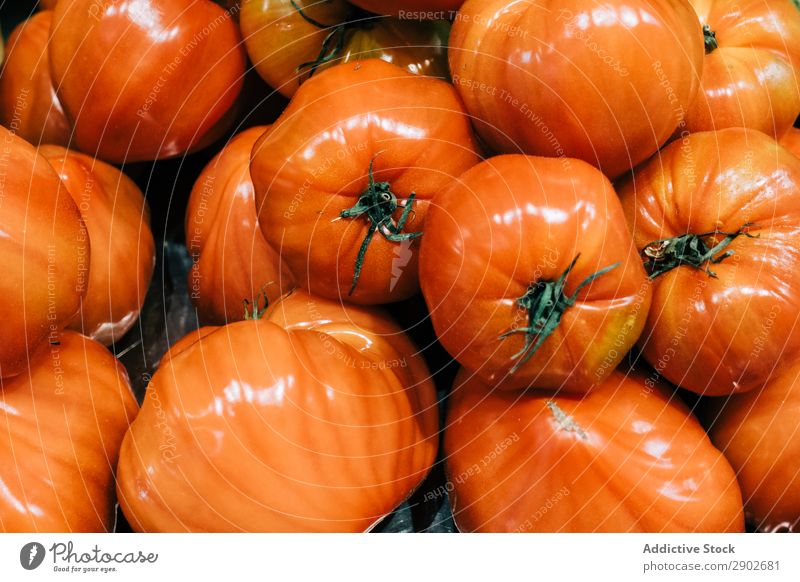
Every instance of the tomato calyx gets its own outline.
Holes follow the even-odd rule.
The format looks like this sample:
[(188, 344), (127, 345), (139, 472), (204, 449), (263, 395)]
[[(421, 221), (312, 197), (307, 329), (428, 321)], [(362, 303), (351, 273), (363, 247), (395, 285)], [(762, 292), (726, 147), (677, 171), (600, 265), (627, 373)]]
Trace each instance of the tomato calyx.
[[(354, 206), (341, 212), (339, 219), (348, 218), (366, 217), (370, 223), (356, 259), (353, 280), (348, 295), (352, 295), (356, 288), (363, 266), (364, 259), (370, 243), (376, 231), (381, 233), (384, 238), (391, 242), (400, 242), (414, 239), (422, 236), (423, 232), (401, 233), (411, 213), (416, 193), (411, 193), (406, 202), (401, 205), (388, 182), (375, 182), (373, 171), (375, 157), (381, 154), (377, 154), (370, 162), (369, 171), (369, 186), (361, 195)], [(394, 221), (393, 215), (398, 208), (402, 207), (403, 211), (398, 221)]]
[(271, 282), (264, 285), (261, 290), (252, 301), (245, 299), (243, 300), (244, 314), (244, 320), (259, 320), (263, 318), (269, 306), (269, 300), (265, 289), (271, 284), (275, 284)]
[[(717, 274), (711, 270), (707, 263), (718, 264), (735, 253), (731, 250), (724, 250), (739, 236), (744, 235), (749, 238), (758, 238), (748, 231), (755, 225), (748, 222), (735, 232), (724, 232), (718, 230), (701, 234), (687, 234), (671, 238), (654, 241), (645, 246), (642, 252), (645, 268), (651, 280), (678, 267), (685, 265), (704, 271), (710, 277), (717, 278)], [(724, 238), (711, 248), (707, 243), (705, 239), (724, 235)]]
[(531, 284), (525, 295), (516, 300), (517, 305), (528, 312), (528, 325), (525, 327), (513, 329), (498, 336), (501, 341), (515, 334), (525, 334), (525, 346), (511, 358), (516, 361), (509, 372), (514, 373), (534, 355), (545, 341), (555, 330), (558, 326), (564, 313), (577, 302), (577, 297), (581, 290), (598, 278), (619, 266), (619, 262), (604, 268), (590, 275), (579, 284), (571, 296), (566, 295), (565, 290), (567, 277), (574, 267), (580, 256), (580, 252), (556, 281), (541, 280)]
[(573, 417), (569, 415), (561, 409), (555, 401), (550, 400), (545, 404), (550, 410), (554, 418), (558, 424), (558, 428), (567, 432), (573, 432), (581, 439), (585, 441), (589, 440), (588, 435), (582, 427), (575, 421)]
[(379, 16), (373, 15), (359, 8), (351, 7), (343, 22), (333, 25), (324, 24), (307, 15), (304, 10), (297, 4), (296, 0), (290, 0), (292, 6), (306, 22), (317, 28), (330, 31), (324, 39), (318, 55), (315, 60), (302, 63), (296, 67), (296, 72), (300, 73), (308, 69), (307, 76), (298, 80), (301, 85), (304, 81), (312, 77), (319, 68), (327, 63), (335, 60), (341, 55), (351, 31), (357, 29), (363, 29), (370, 28)]
[(703, 25), (703, 30), (705, 51), (706, 55), (711, 53), (719, 47), (715, 32), (711, 28), (708, 24)]

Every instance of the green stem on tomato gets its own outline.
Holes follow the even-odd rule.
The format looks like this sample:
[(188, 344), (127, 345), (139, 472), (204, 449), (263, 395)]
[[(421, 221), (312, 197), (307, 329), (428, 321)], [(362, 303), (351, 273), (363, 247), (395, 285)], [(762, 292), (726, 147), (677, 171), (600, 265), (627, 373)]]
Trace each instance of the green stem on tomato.
[(558, 326), (564, 313), (576, 303), (578, 294), (581, 290), (598, 278), (619, 266), (618, 262), (592, 274), (581, 282), (572, 295), (567, 295), (565, 291), (567, 278), (580, 257), (579, 253), (556, 281), (541, 280), (531, 284), (525, 295), (516, 300), (517, 305), (528, 312), (528, 325), (502, 334), (498, 339), (503, 340), (515, 334), (525, 334), (525, 343), (522, 349), (512, 357), (516, 362), (511, 369), (511, 373), (515, 373), (519, 368), (532, 358), (545, 341), (555, 330)]
[(708, 24), (703, 25), (703, 30), (705, 51), (706, 55), (711, 53), (719, 47), (715, 32), (711, 28)]
[[(362, 269), (368, 247), (375, 233), (379, 232), (387, 240), (393, 242), (400, 242), (417, 238), (422, 236), (423, 232), (401, 233), (412, 211), (413, 204), (416, 194), (412, 192), (405, 204), (401, 205), (388, 182), (375, 182), (373, 171), (374, 161), (377, 155), (370, 161), (369, 172), (369, 184), (366, 190), (362, 193), (354, 206), (341, 212), (339, 218), (345, 219), (363, 217), (368, 221), (368, 229), (359, 250), (355, 264), (353, 280), (348, 295), (352, 295), (356, 288)], [(397, 209), (402, 207), (403, 211), (397, 223), (393, 217)]]
[[(645, 246), (643, 250), (645, 268), (651, 280), (676, 268), (684, 265), (705, 271), (707, 275), (713, 278), (717, 277), (716, 273), (711, 270), (708, 264), (719, 264), (734, 253), (726, 248), (736, 239), (742, 235), (752, 238), (759, 236), (750, 234), (749, 229), (754, 225), (748, 222), (735, 232), (726, 232), (716, 231), (699, 234), (687, 234), (671, 238), (654, 241)], [(713, 246), (707, 245), (706, 238), (724, 236), (724, 238)]]

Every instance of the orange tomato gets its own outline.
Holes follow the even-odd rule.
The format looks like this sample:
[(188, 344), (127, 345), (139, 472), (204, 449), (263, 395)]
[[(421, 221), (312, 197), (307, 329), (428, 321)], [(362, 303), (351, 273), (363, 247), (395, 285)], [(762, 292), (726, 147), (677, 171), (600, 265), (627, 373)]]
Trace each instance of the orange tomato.
[(706, 54), (703, 65), (701, 90), (686, 114), (686, 130), (695, 132), (736, 127), (752, 128), (774, 136), (781, 136), (794, 122), (800, 112), (800, 13), (791, 3), (784, 0), (690, 0), (697, 13), (705, 34)]
[(302, 82), (317, 70), (321, 70), (333, 64), (376, 58), (395, 64), (413, 73), (447, 78), (447, 40), (450, 28), (447, 22), (416, 22), (408, 20), (377, 18), (364, 14), (359, 14), (344, 0), (324, 2), (308, 0), (291, 0), (244, 0), (241, 9), (241, 27), (249, 55), (259, 73), (266, 82), (286, 96), (291, 97)]
[(452, 394), (445, 432), (446, 470), (452, 487), (451, 502), (457, 527), (463, 532), (744, 532), (742, 500), (735, 473), (720, 452), (711, 443), (702, 427), (666, 386), (651, 377), (613, 372), (601, 387), (584, 397), (530, 392), (521, 395), (488, 387), (462, 371)]
[(206, 143), (220, 132), (220, 125), (232, 121), (230, 114), (242, 86), (246, 58), (237, 24), (231, 14), (210, 0), (108, 0), (73, 0), (59, 3), (55, 9), (49, 47), (51, 70), (60, 100), (73, 124), (75, 144), (83, 151), (111, 162), (129, 162), (159, 159), (181, 155)]
[(583, 0), (558, 0), (554, 2), (493, 0), (466, 0), (455, 20), (450, 40), (450, 67), (454, 82), (475, 122), (478, 133), (498, 152), (578, 158), (597, 166), (611, 177), (618, 176), (657, 152), (683, 120), (684, 113), (697, 93), (703, 56), (702, 34), (694, 12), (686, 0), (618, 0), (588, 4)]
[(775, 366), (794, 360), (800, 352), (800, 328), (797, 324), (800, 283), (800, 161), (766, 135), (756, 130), (734, 129), (693, 134), (669, 145), (619, 187), (619, 194), (637, 247), (642, 253), (653, 281), (653, 301), (640, 343), (645, 359), (672, 383), (705, 395), (720, 395), (748, 391), (763, 385)]
[(109, 346), (121, 338), (136, 322), (151, 280), (155, 264), (155, 245), (149, 224), (150, 212), (143, 195), (134, 182), (113, 166), (59, 146), (43, 146), (38, 150), (56, 170), (78, 208), (87, 226), (91, 245), (91, 254), (86, 295), (81, 305), (81, 311), (69, 327)]
[(47, 10), (36, 14), (16, 27), (8, 40), (6, 57), (0, 77), (0, 123), (33, 144), (45, 143), (67, 145), (70, 139), (71, 128), (52, 85), (47, 47), (53, 12)]
[(791, 152), (797, 157), (800, 158), (800, 129), (792, 127), (783, 136), (780, 141), (780, 144)]
[(0, 379), (0, 478), (4, 493), (0, 498), (0, 532), (110, 532), (115, 524), (114, 474), (122, 439), (138, 408), (123, 366), (101, 345), (74, 332), (65, 332), (53, 337), (53, 343), (41, 345), (30, 357), (30, 370), (13, 378)]
[(79, 310), (86, 288), (89, 265), (89, 238), (77, 207), (67, 192), (53, 168), (29, 143), (0, 126), (0, 139), (5, 144), (0, 159), (0, 233), (0, 271), (4, 274), (0, 280), (0, 322), (0, 377), (12, 376), (23, 371), (27, 365), (28, 353), (64, 328)]
[(197, 179), (188, 204), (185, 229), (187, 246), (194, 262), (189, 278), (190, 295), (203, 323), (219, 325), (244, 319), (243, 300), (252, 300), (264, 291), (271, 302), (295, 286), (293, 278), (280, 264), (280, 257), (265, 240), (258, 223), (252, 180), (250, 176), (250, 155), (254, 144), (267, 128), (262, 126), (248, 129), (234, 137), (206, 167)]
[(759, 530), (769, 531), (782, 530), (800, 531), (800, 470), (796, 461), (800, 455), (800, 429), (797, 422), (800, 414), (800, 369), (796, 364), (775, 374), (762, 389), (734, 396), (724, 402), (716, 403), (716, 413), (709, 421), (709, 434), (713, 442), (725, 455), (736, 471), (743, 495), (746, 514)]
[(583, 392), (600, 383), (613, 370), (637, 340), (644, 325), (650, 303), (650, 289), (614, 189), (606, 177), (595, 168), (579, 160), (510, 156), (495, 157), (472, 168), (437, 196), (428, 213), (420, 257), (420, 284), (438, 337), (451, 356), (485, 380), (509, 388), (541, 387)]
[(284, 113), (254, 146), (251, 167), (261, 228), (267, 241), (277, 250), (301, 285), (316, 295), (363, 304), (385, 303), (407, 298), (418, 291), (417, 250), (430, 200), (454, 178), (479, 161), (468, 118), (452, 86), (439, 80), (414, 75), (377, 59), (360, 63), (339, 65), (315, 76), (301, 87)]
[(142, 411), (123, 442), (118, 474), (118, 492), (123, 510), (135, 530), (143, 531), (363, 531), (392, 510), (418, 486), (433, 463), (437, 447), (438, 416), (434, 388), (422, 358), (404, 334), (380, 312), (366, 308), (348, 307), (298, 291), (272, 307), (266, 317), (202, 330), (170, 351), (149, 384)]

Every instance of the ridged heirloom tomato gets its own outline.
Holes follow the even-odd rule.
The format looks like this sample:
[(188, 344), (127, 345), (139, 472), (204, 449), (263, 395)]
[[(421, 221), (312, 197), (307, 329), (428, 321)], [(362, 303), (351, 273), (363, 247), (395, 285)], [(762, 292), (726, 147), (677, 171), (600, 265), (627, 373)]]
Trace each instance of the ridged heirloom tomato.
[(52, 84), (47, 47), (53, 12), (48, 10), (40, 12), (18, 25), (8, 40), (6, 57), (0, 77), (0, 121), (4, 126), (13, 130), (21, 137), (34, 144), (43, 143), (67, 145), (70, 139), (71, 129)]
[(701, 425), (655, 376), (611, 374), (599, 388), (583, 398), (530, 391), (521, 395), (489, 387), (462, 371), (451, 396), (445, 435), (446, 471), (452, 485), (451, 504), (458, 529), (464, 532), (744, 532), (744, 524), (741, 494), (734, 471), (720, 452), (711, 443)]
[(800, 112), (800, 13), (792, 3), (784, 0), (690, 0), (696, 11), (704, 31), (706, 52), (703, 68), (701, 90), (687, 112), (686, 129), (692, 132), (718, 130), (730, 127), (747, 127), (780, 137), (794, 122)]
[(800, 158), (800, 129), (796, 128), (790, 128), (783, 136), (780, 141), (780, 144), (791, 152), (797, 157)]
[(4, 491), (0, 498), (0, 532), (108, 532), (113, 530), (116, 516), (115, 508), (114, 477), (121, 442), (130, 423), (136, 415), (138, 407), (122, 365), (101, 345), (74, 332), (54, 335), (53, 343), (44, 343), (31, 354), (29, 370), (13, 378), (0, 379), (0, 479)]
[(618, 189), (637, 248), (641, 251), (653, 284), (653, 301), (640, 344), (646, 360), (671, 382), (701, 394), (720, 395), (747, 391), (762, 386), (775, 367), (792, 361), (800, 352), (800, 329), (797, 325), (800, 277), (800, 160), (759, 131), (733, 128), (715, 132), (701, 132), (670, 144)]
[(746, 514), (759, 530), (767, 531), (782, 530), (800, 531), (800, 467), (797, 462), (800, 451), (800, 427), (797, 421), (800, 416), (800, 368), (795, 364), (771, 377), (762, 389), (735, 396), (716, 405), (717, 413), (709, 418), (709, 434), (713, 442), (727, 457), (737, 474), (744, 500)]
[(248, 53), (261, 77), (285, 96), (291, 97), (302, 82), (316, 72), (334, 64), (374, 58), (382, 59), (414, 73), (446, 78), (448, 74), (447, 41), (450, 29), (449, 22), (425, 22), (376, 17), (356, 11), (348, 2), (341, 0), (322, 2), (316, 0), (243, 0), (240, 22)]
[(124, 513), (134, 528), (140, 531), (364, 531), (402, 502), (422, 481), (434, 461), (437, 449), (438, 419), (435, 391), (424, 362), (406, 336), (380, 312), (314, 297), (300, 290), (271, 307), (263, 319), (243, 321), (218, 328), (205, 328), (171, 349), (150, 383), (142, 410), (123, 442), (118, 474), (118, 492)]
[(351, 0), (352, 3), (373, 13), (403, 17), (410, 19), (421, 20), (427, 18), (451, 18), (465, 0)]
[(686, 0), (613, 0), (602, 3), (588, 3), (582, 0), (557, 0), (553, 2), (497, 0), (466, 0), (454, 23), (449, 48), (452, 78), (475, 122), (477, 131), (497, 152), (576, 157), (597, 166), (611, 177), (618, 176), (656, 152), (681, 123), (686, 110), (698, 91), (703, 54), (702, 34), (694, 12)]
[(426, 213), (431, 199), (456, 177), (479, 161), (468, 118), (452, 85), (436, 79), (414, 75), (376, 58), (359, 63), (338, 65), (319, 74), (303, 84), (283, 114), (254, 146), (251, 167), (261, 228), (267, 241), (277, 250), (301, 285), (316, 295), (363, 304), (387, 303), (409, 297), (419, 290), (417, 267), (418, 238), (424, 234)]
[(149, 208), (142, 193), (133, 181), (114, 167), (85, 155), (59, 146), (45, 145), (39, 148), (39, 153), (47, 159), (57, 172), (77, 206), (87, 226), (91, 247), (86, 295), (81, 304), (81, 310), (69, 327), (107, 345), (119, 340), (136, 322), (150, 284), (155, 264), (155, 245), (149, 222), (150, 216)]
[(635, 343), (643, 327), (650, 303), (649, 285), (626, 224), (625, 217), (611, 183), (599, 170), (579, 160), (508, 155), (492, 158), (466, 172), (436, 198), (428, 213), (420, 258), (420, 281), (436, 333), (446, 350), (464, 366), (493, 384), (503, 379), (503, 388), (547, 387), (579, 392), (589, 390), (611, 372)]
[(281, 267), (279, 254), (266, 242), (258, 224), (253, 185), (250, 175), (250, 158), (252, 147), (268, 127), (253, 127), (235, 136), (205, 168), (194, 185), (187, 209), (185, 229), (187, 246), (194, 262), (189, 278), (189, 287), (192, 300), (197, 308), (202, 322), (215, 325), (238, 321), (244, 318), (243, 300), (253, 300), (263, 291), (270, 300), (275, 300), (295, 286), (293, 276)]
[(227, 117), (242, 87), (246, 58), (237, 24), (231, 13), (209, 0), (107, 0), (71, 0), (58, 3), (55, 9), (49, 47), (51, 70), (59, 98), (73, 124), (75, 145), (83, 151), (111, 162), (133, 162), (177, 156), (205, 144), (221, 131), (220, 125), (232, 121)]
[(89, 238), (77, 206), (70, 197), (55, 170), (33, 146), (4, 128), (0, 127), (0, 206), (0, 269), (3, 275), (0, 279), (0, 356), (0, 378), (21, 373), (26, 367), (29, 353), (68, 324), (78, 311), (86, 290), (90, 256)]

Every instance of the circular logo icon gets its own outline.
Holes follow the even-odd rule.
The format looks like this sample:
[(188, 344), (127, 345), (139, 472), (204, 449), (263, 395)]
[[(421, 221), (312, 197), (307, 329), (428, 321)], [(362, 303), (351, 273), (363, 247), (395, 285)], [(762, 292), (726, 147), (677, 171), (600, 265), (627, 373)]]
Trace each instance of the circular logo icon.
[(30, 542), (23, 546), (20, 552), (20, 562), (23, 568), (27, 570), (33, 570), (40, 566), (45, 558), (46, 552), (44, 546), (37, 542)]

